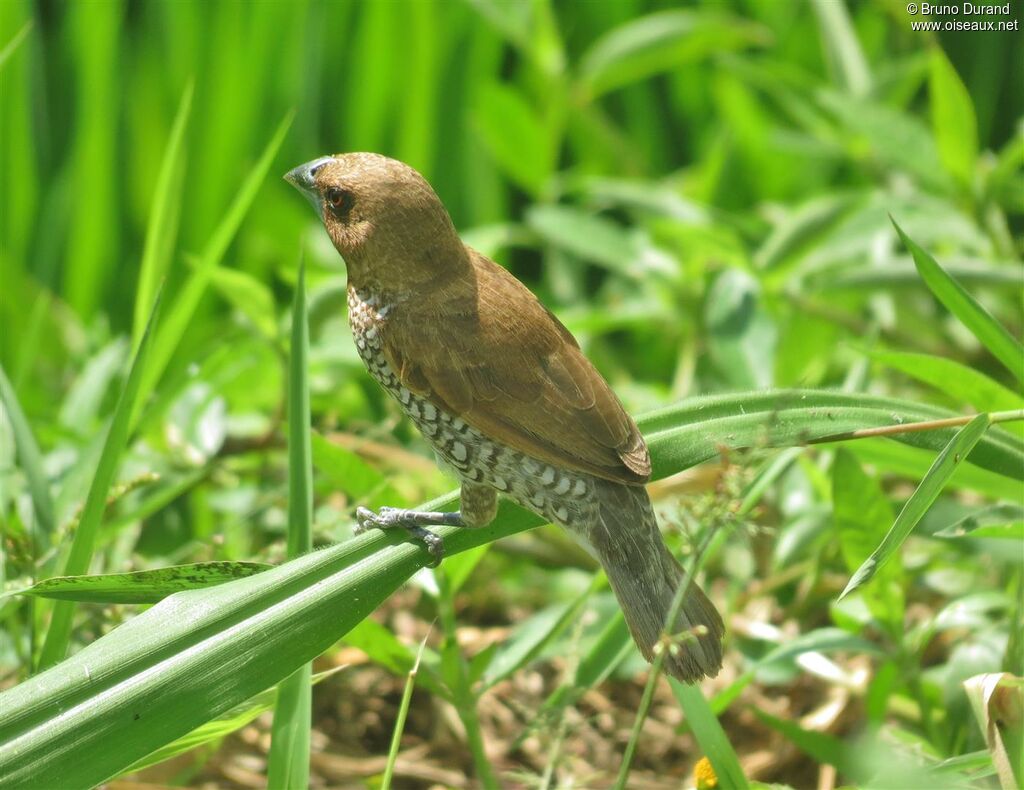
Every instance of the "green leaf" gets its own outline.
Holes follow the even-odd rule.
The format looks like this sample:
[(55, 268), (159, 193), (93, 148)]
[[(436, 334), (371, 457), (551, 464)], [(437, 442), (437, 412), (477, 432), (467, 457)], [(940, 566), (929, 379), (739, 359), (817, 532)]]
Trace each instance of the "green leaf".
[(1024, 538), (1024, 507), (1015, 503), (1000, 503), (986, 506), (954, 522), (948, 526), (934, 533), (934, 537), (953, 538), (965, 537), (978, 538), (1020, 539)]
[(463, 553), (445, 563), (445, 571), (448, 577), (451, 595), (455, 595), (460, 589), (482, 558), (487, 552), (490, 546), (483, 546)]
[(716, 715), (712, 710), (699, 685), (687, 685), (670, 678), (672, 691), (684, 712), (686, 720), (705, 755), (710, 761), (721, 786), (725, 788), (737, 788), (741, 790), (749, 786), (736, 754)]
[(533, 109), (520, 92), (511, 86), (499, 83), (491, 83), (481, 89), (474, 118), (483, 143), (498, 165), (509, 178), (535, 197), (543, 193), (552, 174), (553, 162), (552, 149), (544, 126)]
[(1012, 410), (1024, 408), (1024, 398), (990, 378), (983, 373), (954, 360), (926, 354), (875, 350), (864, 350), (872, 359), (931, 385), (957, 401), (970, 404), (980, 411), (993, 411)]
[[(244, 727), (263, 713), (273, 708), (278, 694), (277, 687), (268, 689), (252, 698), (198, 727), (186, 735), (155, 751), (126, 769), (123, 773), (131, 773), (162, 762), (208, 743), (218, 741), (228, 735)], [(313, 686), (347, 667), (340, 666), (314, 675), (312, 681)]]
[[(794, 446), (814, 442), (847, 440), (849, 432), (864, 428), (890, 426), (962, 416), (947, 410), (896, 399), (884, 398), (863, 393), (846, 393), (821, 390), (778, 390), (735, 393), (690, 399), (639, 417), (638, 423), (650, 447), (655, 477), (720, 456), (722, 449), (760, 448)], [(1024, 443), (995, 427), (983, 436), (967, 459), (973, 464), (1015, 480), (1024, 480)], [(954, 433), (953, 428), (895, 434), (889, 441), (939, 451)], [(874, 441), (864, 438), (851, 443), (855, 451), (858, 443)]]
[(823, 49), (829, 60), (836, 81), (847, 91), (854, 96), (863, 97), (870, 93), (872, 85), (872, 78), (866, 57), (862, 49), (845, 3), (830, 2), (830, 0), (814, 0), (813, 5), (818, 19), (823, 41)]
[(604, 34), (581, 56), (579, 69), (580, 78), (590, 97), (596, 97), (606, 92), (730, 49), (739, 49), (751, 44), (765, 42), (767, 35), (763, 29), (745, 20), (703, 10), (669, 10), (654, 13), (632, 20)]
[[(116, 474), (120, 458), (129, 438), (131, 417), (138, 406), (141, 389), (141, 382), (160, 305), (160, 293), (158, 293), (139, 347), (131, 366), (125, 386), (118, 399), (89, 490), (63, 570), (63, 576), (79, 576), (87, 574), (92, 557), (96, 538), (106, 505), (106, 497)], [(58, 601), (54, 606), (50, 624), (39, 658), (39, 667), (44, 669), (60, 661), (66, 653), (71, 633), (74, 604), (69, 601)]]
[(639, 279), (656, 270), (669, 274), (674, 273), (674, 265), (648, 255), (638, 238), (613, 221), (571, 206), (542, 204), (531, 206), (526, 212), (526, 224), (546, 242), (579, 258), (595, 263), (620, 274)]
[(864, 638), (839, 628), (825, 627), (801, 634), (778, 645), (746, 667), (745, 671), (728, 686), (716, 694), (710, 703), (714, 712), (719, 715), (737, 699), (744, 688), (754, 680), (759, 670), (777, 663), (788, 662), (808, 653), (853, 652), (871, 654), (879, 652), (878, 646)]
[(499, 649), (484, 673), (482, 681), (485, 688), (491, 687), (531, 661), (580, 614), (593, 589), (593, 585), (574, 600), (566, 603), (549, 607), (538, 612), (519, 625), (511, 636)]
[(426, 635), (421, 643), (413, 666), (408, 673), (394, 727), (385, 769), (381, 783), (381, 790), (390, 790), (392, 780), (401, 742), (401, 738), (411, 701), (412, 694), (426, 644)]
[[(922, 479), (934, 461), (935, 456), (933, 450), (916, 447), (883, 438), (871, 438), (849, 443), (846, 447), (863, 463), (873, 465), (882, 471), (916, 481)], [(1001, 499), (1014, 496), (1019, 489), (1018, 483), (1010, 478), (971, 464), (959, 466), (947, 484), (948, 489), (974, 492), (995, 499)], [(940, 444), (934, 450), (942, 449)]]
[[(361, 500), (378, 490), (393, 490), (384, 475), (355, 452), (329, 441), (319, 434), (315, 432), (312, 436), (312, 457), (316, 469), (328, 478), (331, 485), (339, 489), (352, 499)], [(397, 501), (397, 494), (390, 500), (392, 505)]]
[(135, 298), (133, 328), (133, 349), (138, 348), (147, 320), (146, 307), (152, 304), (160, 283), (167, 272), (173, 249), (180, 211), (187, 152), (184, 143), (186, 130), (191, 110), (195, 82), (189, 81), (180, 101), (157, 177), (152, 206), (149, 214)]
[(212, 272), (211, 283), (223, 298), (250, 320), (264, 337), (273, 340), (277, 335), (277, 327), (273, 294), (267, 285), (248, 273), (237, 269), (218, 267)]
[(155, 603), (178, 591), (211, 587), (261, 572), (271, 567), (265, 563), (229, 561), (215, 561), (173, 566), (129, 573), (54, 577), (37, 583), (26, 589), (14, 591), (10, 594), (15, 593), (60, 600), (97, 603), (140, 604)]
[(973, 178), (978, 151), (978, 139), (977, 124), (973, 103), (968, 91), (940, 46), (934, 44), (931, 48), (929, 78), (929, 94), (932, 124), (940, 158), (947, 170), (963, 185), (970, 186)]
[(898, 549), (936, 499), (957, 465), (961, 463), (979, 441), (991, 423), (989, 414), (980, 414), (954, 436), (943, 450), (897, 517), (895, 522), (880, 544), (855, 572), (840, 596), (839, 601), (870, 580)]
[(281, 122), (260, 157), (239, 189), (234, 200), (209, 240), (194, 270), (177, 296), (154, 343), (152, 358), (145, 372), (143, 392), (149, 392), (161, 377), (191, 320), (214, 274), (254, 200), (290, 127), (294, 114), (290, 111)]
[(752, 706), (750, 710), (765, 724), (782, 735), (806, 754), (818, 762), (835, 766), (842, 775), (861, 782), (865, 779), (863, 770), (857, 761), (851, 758), (853, 751), (839, 739), (825, 733), (808, 730), (795, 723), (771, 715)]
[(35, 541), (38, 548), (47, 546), (55, 525), (53, 501), (50, 494), (49, 485), (42, 464), (42, 454), (18, 400), (15, 391), (2, 366), (0, 366), (0, 400), (5, 410), (12, 429), (18, 460), (27, 479), (30, 494), (39, 529), (35, 533)]
[(929, 253), (924, 250), (905, 234), (894, 219), (893, 224), (904, 244), (911, 253), (921, 278), (940, 302), (964, 324), (972, 333), (1015, 377), (1020, 383), (1024, 385), (1024, 347), (970, 294), (954, 279), (947, 274)]
[(711, 287), (705, 300), (705, 322), (707, 326), (709, 353), (719, 374), (734, 388), (751, 389), (763, 389), (773, 385), (775, 351), (778, 333), (774, 323), (762, 304), (759, 284), (751, 275), (736, 269), (728, 269), (719, 276)]
[[(832, 469), (834, 519), (847, 568), (852, 572), (862, 565), (885, 537), (893, 522), (893, 513), (889, 501), (876, 480), (866, 474), (851, 452), (841, 447), (836, 454)], [(902, 626), (904, 611), (904, 600), (900, 583), (901, 567), (896, 557), (883, 568), (881, 583), (864, 592), (865, 602), (874, 617), (889, 627), (891, 633), (898, 633)]]
[[(313, 499), (310, 401), (308, 378), (309, 340), (305, 284), (305, 264), (300, 263), (292, 310), (292, 325), (288, 380), (288, 555), (293, 560), (311, 551)], [(311, 664), (306, 663), (281, 683), (274, 715), (267, 779), (269, 787), (303, 790), (309, 785), (309, 768), (311, 717)]]

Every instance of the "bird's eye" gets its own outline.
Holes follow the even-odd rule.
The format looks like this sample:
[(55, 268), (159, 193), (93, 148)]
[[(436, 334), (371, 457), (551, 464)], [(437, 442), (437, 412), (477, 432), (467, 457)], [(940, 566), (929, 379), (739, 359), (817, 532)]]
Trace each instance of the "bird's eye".
[(326, 191), (325, 196), (326, 201), (332, 212), (339, 218), (345, 218), (351, 209), (355, 200), (353, 194), (346, 190), (334, 187), (331, 187)]

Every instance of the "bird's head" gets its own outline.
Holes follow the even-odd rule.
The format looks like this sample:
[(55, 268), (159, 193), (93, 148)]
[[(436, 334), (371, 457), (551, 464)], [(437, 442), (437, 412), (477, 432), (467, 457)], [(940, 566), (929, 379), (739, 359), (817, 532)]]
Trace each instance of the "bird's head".
[(289, 171), (284, 177), (308, 198), (318, 213), (335, 247), (345, 260), (351, 280), (358, 286), (384, 284), (392, 288), (413, 289), (438, 277), (461, 262), (464, 251), (447, 211), (427, 181), (415, 170), (402, 162), (372, 153), (348, 153), (314, 159)]

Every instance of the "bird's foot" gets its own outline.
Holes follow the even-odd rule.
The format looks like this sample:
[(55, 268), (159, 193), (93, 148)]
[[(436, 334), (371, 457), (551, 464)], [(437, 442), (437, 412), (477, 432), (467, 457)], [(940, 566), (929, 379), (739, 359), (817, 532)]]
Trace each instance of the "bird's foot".
[(438, 567), (444, 555), (444, 544), (442, 537), (426, 529), (426, 525), (435, 526), (441, 525), (456, 526), (464, 526), (460, 512), (428, 512), (386, 507), (381, 507), (376, 513), (361, 506), (356, 512), (357, 521), (354, 531), (356, 535), (371, 529), (385, 529), (402, 528), (422, 541), (433, 558), (432, 567)]

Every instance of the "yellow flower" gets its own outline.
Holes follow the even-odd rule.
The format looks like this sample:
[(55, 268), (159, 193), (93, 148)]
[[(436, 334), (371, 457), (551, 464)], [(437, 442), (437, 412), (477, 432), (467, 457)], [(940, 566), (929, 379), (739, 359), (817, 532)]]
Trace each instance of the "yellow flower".
[(718, 786), (718, 779), (710, 761), (707, 757), (702, 757), (696, 764), (694, 768), (694, 774), (697, 790), (711, 790)]

